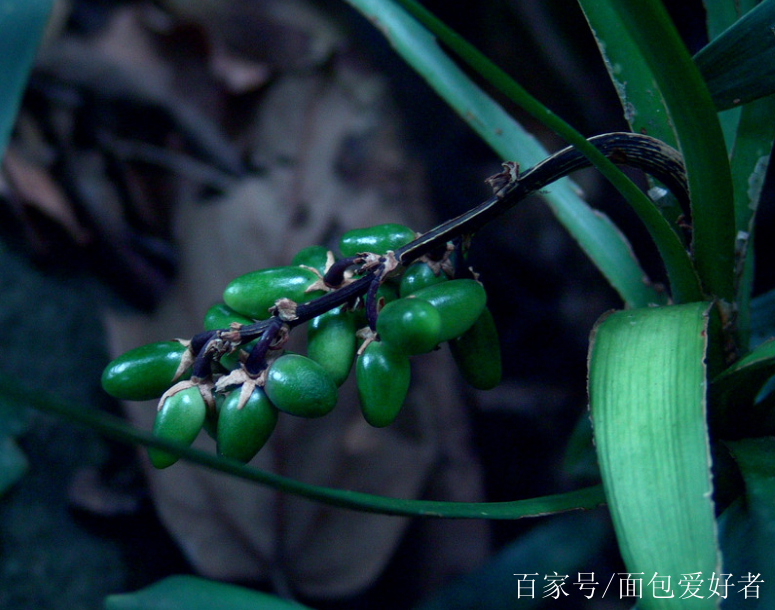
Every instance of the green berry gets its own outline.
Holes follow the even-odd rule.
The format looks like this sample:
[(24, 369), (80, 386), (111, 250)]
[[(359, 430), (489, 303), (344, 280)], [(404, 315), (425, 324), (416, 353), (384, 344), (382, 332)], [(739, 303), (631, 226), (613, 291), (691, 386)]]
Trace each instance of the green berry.
[(390, 250), (395, 250), (415, 239), (415, 233), (407, 227), (397, 224), (388, 223), (365, 228), (354, 229), (344, 233), (340, 239), (339, 248), (342, 255), (348, 257), (361, 253), (367, 252), (379, 254), (384, 254)]
[(222, 456), (232, 458), (246, 463), (251, 460), (267, 441), (275, 428), (278, 418), (278, 411), (270, 401), (262, 388), (256, 386), (243, 406), (239, 408), (240, 387), (229, 393), (219, 409), (216, 436), (218, 454)]
[(271, 402), (281, 411), (298, 416), (311, 418), (323, 416), (333, 409), (337, 401), (337, 388), (333, 380), (321, 365), (307, 357), (297, 354), (286, 354), (273, 361), (267, 372), (265, 391)]
[(491, 313), (487, 307), (473, 325), (460, 336), (448, 342), (454, 359), (464, 379), (475, 388), (482, 390), (492, 389), (500, 383), (502, 374), (501, 357), (498, 333)]
[(123, 400), (147, 400), (160, 397), (171, 386), (182, 357), (187, 348), (178, 341), (164, 341), (146, 344), (128, 351), (108, 364), (103, 371), (101, 380), (104, 390), (110, 395)]
[(473, 279), (457, 279), (432, 285), (417, 291), (408, 298), (417, 298), (428, 302), (436, 308), (441, 316), (442, 324), (439, 341), (446, 341), (459, 336), (469, 329), (480, 316), (486, 305), (486, 294), (481, 284)]
[(356, 317), (352, 311), (339, 307), (320, 315), (310, 321), (307, 326), (307, 356), (322, 366), (330, 376), (337, 387), (342, 385), (348, 376), (353, 364), (357, 347), (356, 330)]
[(362, 413), (366, 422), (375, 427), (384, 427), (393, 422), (397, 416), (407, 395), (410, 381), (410, 364), (407, 356), (378, 341), (369, 343), (356, 361), (356, 384)]
[(445, 273), (440, 271), (437, 275), (426, 262), (417, 262), (408, 266), (401, 277), (399, 287), (399, 296), (405, 297), (415, 292), (428, 286), (447, 281), (448, 279)]
[(442, 327), (442, 318), (436, 308), (428, 302), (417, 298), (395, 300), (387, 305), (380, 311), (377, 320), (376, 329), (381, 341), (389, 346), (394, 350), (409, 355), (421, 354), (431, 351), (438, 345)]
[[(191, 445), (202, 428), (206, 417), (206, 408), (205, 403), (197, 387), (189, 387), (167, 397), (157, 412), (153, 427), (153, 434), (158, 437), (174, 441), (187, 446)], [(179, 459), (177, 455), (152, 447), (148, 447), (147, 452), (152, 465), (157, 468), (162, 469), (172, 465)]]
[(278, 299), (286, 298), (298, 303), (303, 303), (322, 295), (324, 290), (306, 291), (319, 278), (314, 271), (298, 266), (286, 266), (264, 269), (246, 274), (232, 280), (227, 286), (223, 294), (223, 300), (228, 306), (238, 313), (260, 321), (269, 318), (269, 310)]

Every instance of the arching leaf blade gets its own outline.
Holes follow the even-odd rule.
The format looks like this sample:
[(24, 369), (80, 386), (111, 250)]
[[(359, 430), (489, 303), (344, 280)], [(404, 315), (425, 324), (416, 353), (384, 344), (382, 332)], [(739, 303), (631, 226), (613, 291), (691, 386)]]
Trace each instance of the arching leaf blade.
[[(603, 318), (593, 332), (589, 363), (589, 396), (594, 435), (604, 488), (623, 559), (629, 572), (678, 577), (687, 572), (718, 573), (720, 563), (712, 497), (709, 444), (705, 413), (706, 368), (704, 362), (707, 345), (708, 305), (703, 302), (684, 305), (618, 312)], [(671, 598), (657, 598), (644, 582), (643, 598), (638, 603), (640, 610), (671, 608), (712, 609), (719, 607), (713, 599), (679, 599), (680, 591)]]

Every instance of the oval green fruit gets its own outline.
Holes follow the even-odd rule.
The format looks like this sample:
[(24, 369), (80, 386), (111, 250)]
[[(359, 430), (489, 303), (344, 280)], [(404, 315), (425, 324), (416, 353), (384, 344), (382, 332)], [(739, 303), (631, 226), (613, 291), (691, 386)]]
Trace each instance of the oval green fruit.
[(268, 440), (275, 428), (278, 418), (278, 411), (268, 398), (264, 390), (256, 386), (247, 401), (242, 407), (238, 408), (241, 388), (236, 389), (229, 393), (219, 409), (216, 435), (217, 453), (222, 456), (232, 458), (246, 463), (252, 459)]
[(267, 372), (265, 391), (271, 402), (281, 411), (298, 416), (311, 418), (323, 416), (333, 409), (337, 401), (337, 386), (322, 366), (310, 358), (297, 354), (286, 354), (273, 361)]
[(341, 386), (349, 375), (355, 356), (357, 348), (356, 329), (356, 318), (353, 312), (340, 307), (331, 310), (309, 321), (307, 328), (307, 356), (322, 366), (334, 382), (337, 387)]
[(325, 269), (328, 259), (328, 249), (320, 245), (312, 245), (301, 249), (296, 254), (291, 261), (291, 265), (297, 266), (302, 265), (310, 267), (315, 269), (321, 273), (321, 275), (325, 273)]
[(486, 305), (486, 294), (484, 289), (478, 281), (471, 279), (456, 279), (432, 285), (417, 291), (408, 298), (417, 298), (428, 302), (436, 308), (441, 316), (442, 326), (439, 338), (439, 342), (450, 340), (461, 335), (472, 326), (482, 313)]
[(441, 271), (436, 275), (429, 265), (421, 261), (409, 265), (401, 276), (399, 287), (399, 297), (405, 297), (423, 288), (439, 283), (447, 281), (448, 277)]
[(254, 320), (237, 312), (233, 309), (224, 303), (216, 303), (209, 308), (206, 312), (203, 321), (203, 326), (204, 330), (215, 330), (228, 328), (233, 321), (243, 325), (252, 324)]
[(460, 336), (448, 342), (454, 359), (464, 379), (473, 387), (482, 390), (488, 390), (497, 386), (501, 382), (502, 373), (501, 356), (498, 333), (491, 312), (486, 307), (481, 315), (471, 327)]
[(376, 329), (381, 341), (397, 351), (407, 355), (414, 355), (428, 352), (432, 350), (438, 345), (442, 327), (442, 319), (437, 309), (429, 302), (416, 298), (406, 298), (394, 301), (386, 305), (380, 312), (377, 319)]
[(237, 277), (228, 284), (223, 294), (224, 303), (238, 313), (257, 320), (267, 319), (270, 315), (269, 310), (279, 298), (287, 298), (297, 303), (304, 303), (325, 293), (321, 290), (306, 292), (307, 288), (319, 278), (314, 271), (298, 266), (285, 266), (263, 269)]
[(392, 349), (381, 341), (371, 341), (359, 356), (356, 363), (356, 384), (362, 413), (366, 422), (375, 427), (384, 427), (393, 422), (397, 416), (407, 395), (410, 381), (410, 365), (408, 357)]
[(345, 258), (364, 252), (383, 254), (390, 250), (395, 250), (415, 239), (415, 232), (405, 226), (398, 224), (388, 223), (369, 227), (350, 230), (343, 234), (339, 242), (339, 250)]
[[(187, 348), (178, 341), (162, 341), (143, 345), (126, 352), (108, 364), (103, 371), (101, 381), (103, 389), (110, 395), (123, 400), (147, 400), (160, 397), (171, 385), (183, 355)], [(189, 377), (189, 373), (181, 379)]]
[[(206, 405), (197, 387), (189, 387), (166, 398), (160, 409), (157, 411), (153, 427), (153, 434), (158, 437), (177, 442), (187, 446), (191, 445), (202, 428), (206, 417)], [(147, 452), (152, 465), (160, 470), (173, 464), (178, 460), (178, 456), (160, 449), (148, 447)]]

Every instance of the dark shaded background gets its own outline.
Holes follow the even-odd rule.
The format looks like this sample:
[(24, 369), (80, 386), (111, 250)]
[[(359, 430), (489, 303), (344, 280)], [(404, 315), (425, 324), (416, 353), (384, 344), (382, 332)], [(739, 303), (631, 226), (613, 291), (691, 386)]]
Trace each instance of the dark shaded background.
[[(496, 391), (470, 394), (475, 440), (485, 468), (489, 500), (509, 500), (551, 493), (567, 482), (560, 466), (567, 438), (586, 409), (585, 383), (587, 334), (600, 313), (620, 305), (617, 297), (539, 201), (534, 199), (479, 233), (472, 249), (472, 263), (482, 276), (501, 335), (505, 380)], [(113, 445), (89, 432), (31, 411), (19, 441), (30, 462), (30, 473), (0, 500), (0, 608), (98, 608), (104, 594), (143, 586), (167, 574), (189, 571), (184, 559), (156, 521), (131, 449)], [(116, 412), (119, 407), (99, 390), (98, 379), (107, 358), (96, 310), (126, 300), (103, 281), (111, 261), (95, 260), (76, 248), (42, 256), (27, 243), (3, 207), (4, 241), (0, 243), (0, 306), (2, 366), (24, 385), (52, 390), (69, 399)], [(576, 2), (463, 1), (452, 3), (435, 0), (424, 4), (484, 51), (554, 111), (587, 135), (625, 129), (623, 115)], [(355, 44), (362, 47), (369, 61), (388, 76), (410, 137), (407, 143), (425, 162), (435, 213), (441, 219), (461, 213), (488, 195), (483, 179), (498, 170), (500, 161), (391, 51), (379, 34), (345, 5), (319, 1), (348, 24)], [(646, 269), (658, 281), (663, 275), (646, 235), (608, 186), (590, 171), (577, 176), (592, 204), (611, 216), (630, 238)], [(75, 471), (86, 465), (99, 471), (109, 488), (123, 493), (101, 514), (82, 511), (67, 502)], [(699, 2), (670, 2), (669, 7), (691, 51), (703, 45), (703, 12)], [(99, 28), (119, 2), (77, 0), (66, 27), (85, 32)], [(408, 544), (368, 599), (390, 600), (386, 607), (410, 607), (399, 601), (402, 553), (412, 553)], [(145, 245), (158, 263), (159, 286), (174, 268), (174, 248), (161, 234)], [(536, 525), (535, 521), (492, 524), (495, 546), (501, 548)], [(772, 226), (773, 204), (769, 195), (762, 200), (759, 231)], [(621, 572), (613, 545), (596, 567)], [(757, 276), (757, 293), (772, 287), (773, 280), (762, 264)], [(523, 116), (551, 151), (562, 144)], [(772, 240), (756, 239), (760, 260), (772, 260)], [(58, 227), (46, 225), (44, 234), (59, 238)], [(42, 338), (37, 328), (57, 329)], [(132, 123), (132, 107), (123, 115)], [(24, 102), (36, 104), (34, 92)], [(142, 301), (126, 306), (149, 306)]]

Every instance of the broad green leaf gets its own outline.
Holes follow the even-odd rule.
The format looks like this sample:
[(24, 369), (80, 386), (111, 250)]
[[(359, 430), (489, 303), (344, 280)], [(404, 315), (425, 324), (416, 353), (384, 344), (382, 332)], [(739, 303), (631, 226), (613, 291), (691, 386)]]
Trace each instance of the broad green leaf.
[(558, 494), (520, 500), (499, 502), (453, 502), (405, 499), (382, 496), (355, 491), (312, 485), (272, 473), (249, 467), (238, 461), (225, 458), (155, 436), (151, 432), (139, 430), (127, 425), (123, 419), (104, 412), (88, 409), (36, 389), (20, 387), (5, 375), (0, 372), (0, 393), (7, 402), (30, 407), (64, 418), (68, 421), (86, 426), (119, 441), (158, 448), (179, 455), (185, 460), (246, 480), (333, 506), (398, 516), (418, 516), (443, 518), (514, 519), (539, 516), (577, 509), (589, 509), (602, 505), (604, 501), (602, 487), (598, 485)]
[(265, 593), (230, 584), (221, 583), (187, 575), (167, 577), (136, 592), (111, 595), (106, 598), (104, 605), (105, 610), (310, 610), (309, 607)]
[[(547, 157), (547, 152), (491, 99), (478, 88), (439, 47), (432, 35), (410, 16), (389, 0), (347, 0), (379, 28), (396, 50), (460, 115), (502, 158), (516, 160), (524, 167), (535, 164)], [(599, 170), (621, 190), (648, 228), (661, 254), (671, 281), (674, 299), (683, 301), (701, 298), (697, 276), (679, 238), (647, 197), (609, 161), (572, 128), (533, 98), (519, 85), (414, 1), (397, 0), (437, 34), (466, 61), (507, 95), (574, 145), (594, 163)], [(629, 306), (663, 302), (651, 287), (641, 285), (641, 276), (635, 275), (639, 266), (622, 235), (603, 217), (592, 211), (579, 197), (568, 180), (556, 182), (544, 197), (554, 213)]]
[(26, 84), (31, 66), (52, 6), (52, 0), (25, 0), (15, 2), (9, 1), (3, 2), (0, 9), (0, 160), (3, 157), (8, 138), (15, 120), (22, 94)]
[(713, 40), (696, 54), (695, 59), (696, 65), (707, 84), (710, 94), (717, 109), (721, 110), (734, 107), (765, 96), (775, 93), (775, 47), (772, 43), (773, 34), (771, 28), (775, 20), (775, 0), (764, 0)]
[(657, 0), (641, 0), (637, 3), (626, 0), (608, 0), (640, 51), (663, 95), (686, 167), (691, 197), (692, 217), (692, 250), (696, 268), (705, 289), (708, 293), (729, 302), (733, 300), (734, 243), (735, 239), (732, 184), (726, 148), (714, 105), (706, 86), (661, 3)]
[[(589, 362), (589, 397), (595, 440), (605, 492), (622, 556), (628, 572), (672, 577), (675, 587), (681, 574), (692, 572), (718, 573), (720, 560), (717, 546), (710, 466), (709, 442), (705, 418), (706, 356), (709, 312), (705, 302), (665, 307), (617, 312), (601, 319), (593, 332)], [(644, 581), (643, 599), (638, 604), (640, 610), (671, 608), (706, 609), (719, 607), (713, 599), (679, 599), (680, 591), (671, 599), (655, 597)]]
[(0, 497), (16, 482), (25, 474), (28, 468), (28, 462), (24, 454), (11, 437), (0, 435)]

